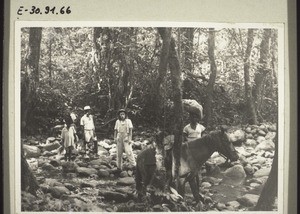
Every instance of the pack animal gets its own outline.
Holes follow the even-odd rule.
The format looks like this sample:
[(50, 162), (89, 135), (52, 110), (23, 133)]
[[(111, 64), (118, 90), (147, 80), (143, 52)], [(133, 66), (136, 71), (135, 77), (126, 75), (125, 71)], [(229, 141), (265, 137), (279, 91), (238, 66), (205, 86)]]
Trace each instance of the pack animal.
[[(195, 201), (198, 202), (203, 199), (199, 192), (199, 181), (197, 183), (198, 173), (202, 166), (210, 157), (214, 152), (219, 152), (223, 156), (224, 156), (232, 161), (236, 161), (239, 157), (225, 130), (221, 129), (222, 130), (213, 131), (206, 135), (201, 138), (182, 144), (181, 151), (181, 155), (179, 172), (178, 193), (184, 197), (185, 191), (185, 184), (188, 182), (191, 188)], [(143, 190), (142, 193), (144, 195), (146, 186), (150, 184), (153, 178), (154, 172), (156, 171), (155, 158), (155, 151), (153, 152), (144, 152), (140, 153), (137, 159), (137, 170), (136, 181), (137, 191)], [(170, 170), (173, 177), (175, 167), (174, 160), (170, 168), (170, 164), (166, 164), (167, 175)], [(146, 165), (145, 159), (150, 159), (154, 160), (151, 167), (147, 166)], [(166, 159), (170, 159), (171, 152), (168, 153), (170, 154), (166, 156)], [(164, 161), (167, 163), (168, 161)]]

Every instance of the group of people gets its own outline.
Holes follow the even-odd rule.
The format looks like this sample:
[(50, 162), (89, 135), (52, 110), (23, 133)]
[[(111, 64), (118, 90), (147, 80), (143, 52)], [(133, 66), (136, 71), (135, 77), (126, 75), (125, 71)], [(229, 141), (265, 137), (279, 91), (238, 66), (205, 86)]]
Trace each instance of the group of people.
[[(118, 118), (116, 121), (114, 129), (114, 140), (117, 145), (117, 168), (122, 169), (123, 152), (124, 150), (129, 161), (132, 166), (136, 166), (135, 160), (132, 149), (132, 132), (133, 128), (132, 121), (127, 117), (127, 113), (125, 109), (120, 109), (118, 112)], [(85, 154), (87, 153), (87, 147), (93, 144), (93, 151), (96, 156), (98, 156), (98, 147), (97, 138), (95, 132), (95, 125), (93, 117), (90, 106), (84, 106), (84, 114), (80, 120), (80, 128), (83, 134), (83, 143), (82, 148)], [(72, 151), (75, 148), (77, 148), (77, 143), (79, 139), (77, 135), (76, 128), (74, 121), (75, 118), (68, 114), (64, 119), (65, 125), (61, 132), (62, 142), (66, 152), (65, 156), (65, 160), (71, 161)]]
[[(118, 112), (118, 118), (115, 123), (114, 130), (114, 140), (117, 145), (117, 168), (122, 171), (122, 159), (124, 150), (131, 166), (134, 168), (136, 164), (132, 149), (132, 137), (133, 125), (131, 120), (127, 117), (127, 113), (125, 109), (120, 109)], [(95, 132), (95, 125), (93, 117), (90, 106), (84, 106), (84, 114), (80, 120), (80, 128), (83, 133), (83, 150), (86, 155), (88, 145), (94, 144), (93, 146), (96, 157), (98, 152), (97, 138)], [(64, 119), (65, 123), (65, 127), (61, 131), (62, 142), (66, 152), (65, 157), (65, 161), (71, 161), (72, 152), (73, 148), (77, 148), (77, 143), (79, 139), (77, 135), (76, 128), (72, 115), (67, 115)], [(183, 132), (183, 141), (189, 141), (201, 137), (202, 132), (205, 130), (205, 127), (198, 122), (201, 118), (196, 114), (190, 113), (190, 123), (184, 127)]]

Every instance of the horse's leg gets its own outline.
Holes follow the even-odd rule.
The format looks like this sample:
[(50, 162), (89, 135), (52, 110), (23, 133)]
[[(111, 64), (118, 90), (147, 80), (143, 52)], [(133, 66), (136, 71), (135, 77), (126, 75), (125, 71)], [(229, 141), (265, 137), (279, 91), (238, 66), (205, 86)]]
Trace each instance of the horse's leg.
[(142, 196), (143, 192), (143, 180), (141, 172), (139, 167), (137, 164), (136, 174), (135, 176), (136, 188), (139, 200)]
[(177, 191), (183, 198), (185, 194), (185, 179), (178, 178), (177, 185), (178, 191)]
[(199, 188), (199, 176), (197, 172), (196, 172), (192, 174), (188, 182), (189, 182), (190, 187), (195, 200), (197, 203), (201, 200), (203, 202), (204, 202), (204, 198), (200, 195)]

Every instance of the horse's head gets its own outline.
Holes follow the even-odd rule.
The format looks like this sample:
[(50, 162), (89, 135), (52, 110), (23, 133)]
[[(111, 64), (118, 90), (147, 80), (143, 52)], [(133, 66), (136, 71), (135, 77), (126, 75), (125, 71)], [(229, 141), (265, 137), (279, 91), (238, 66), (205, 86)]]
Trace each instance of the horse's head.
[(232, 161), (234, 161), (238, 160), (239, 157), (236, 150), (231, 141), (226, 131), (227, 131), (227, 128), (225, 127), (221, 127), (220, 130), (216, 131), (215, 130), (216, 139), (214, 139), (214, 142), (216, 146), (216, 149), (219, 153)]

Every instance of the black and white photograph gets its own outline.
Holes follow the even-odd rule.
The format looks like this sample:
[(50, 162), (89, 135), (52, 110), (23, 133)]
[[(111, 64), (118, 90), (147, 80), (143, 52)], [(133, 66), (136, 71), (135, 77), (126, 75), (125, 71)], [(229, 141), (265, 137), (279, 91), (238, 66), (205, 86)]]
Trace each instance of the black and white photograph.
[(15, 95), (15, 175), (12, 181), (15, 185), (16, 210), (20, 213), (89, 213), (122, 212), (216, 212), (283, 213), (285, 127), (284, 76), (284, 24), (242, 24), (179, 22), (128, 22), (18, 21), (15, 26)]

